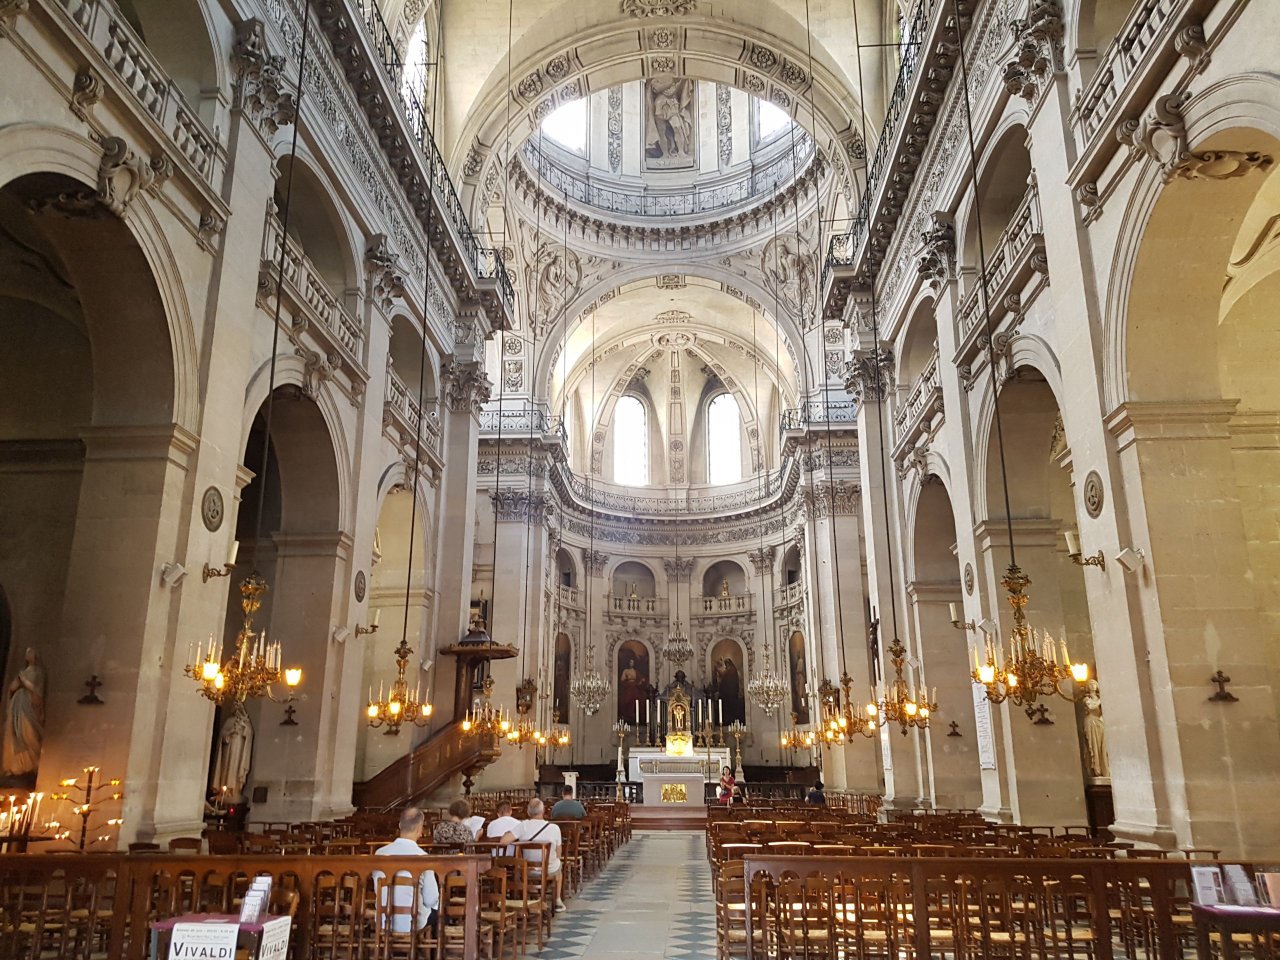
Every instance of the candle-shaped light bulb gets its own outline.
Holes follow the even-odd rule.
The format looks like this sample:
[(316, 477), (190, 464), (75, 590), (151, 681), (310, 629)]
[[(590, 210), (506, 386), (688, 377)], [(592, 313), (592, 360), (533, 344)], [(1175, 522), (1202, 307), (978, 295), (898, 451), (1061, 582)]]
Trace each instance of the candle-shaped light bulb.
[(948, 604), (950, 620), (953, 624), (960, 622), (959, 604), (952, 602)]
[(239, 540), (233, 540), (230, 545), (227, 562), (227, 566), (233, 566), (236, 562), (238, 556), (239, 544)]
[(376, 628), (379, 626), (381, 613), (381, 608), (375, 608), (373, 611), (372, 626)]
[(1064, 536), (1069, 554), (1073, 556), (1081, 554), (1081, 551), (1078, 536), (1075, 531), (1069, 530), (1065, 530)]

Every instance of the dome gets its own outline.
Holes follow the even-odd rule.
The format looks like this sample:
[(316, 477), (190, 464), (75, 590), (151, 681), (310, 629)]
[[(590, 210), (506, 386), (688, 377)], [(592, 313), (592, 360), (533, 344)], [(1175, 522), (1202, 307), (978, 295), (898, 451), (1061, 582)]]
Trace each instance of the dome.
[(544, 117), (537, 131), (525, 142), (518, 161), (549, 195), (618, 220), (680, 217), (693, 219), (722, 216), (769, 198), (805, 172), (814, 156), (813, 139), (780, 108), (728, 85), (666, 75), (616, 85), (562, 105)]

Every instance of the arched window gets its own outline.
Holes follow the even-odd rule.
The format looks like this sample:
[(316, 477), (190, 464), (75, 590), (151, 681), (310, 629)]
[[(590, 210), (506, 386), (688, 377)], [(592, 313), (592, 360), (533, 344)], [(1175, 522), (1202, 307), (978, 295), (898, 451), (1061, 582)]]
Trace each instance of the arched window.
[(741, 417), (738, 403), (732, 395), (725, 393), (714, 398), (709, 405), (707, 419), (708, 482), (712, 484), (730, 484), (742, 480)]
[(427, 95), (429, 49), (425, 16), (418, 24), (411, 37), (405, 53), (401, 88), (404, 95), (411, 100), (416, 100), (420, 104), (425, 106)]
[(641, 401), (633, 396), (624, 396), (617, 401), (613, 416), (614, 482), (625, 485), (640, 486), (648, 485), (648, 435), (646, 411)]
[(542, 130), (548, 137), (564, 147), (579, 154), (585, 154), (587, 145), (588, 102), (584, 97), (562, 105), (547, 116), (542, 122)]

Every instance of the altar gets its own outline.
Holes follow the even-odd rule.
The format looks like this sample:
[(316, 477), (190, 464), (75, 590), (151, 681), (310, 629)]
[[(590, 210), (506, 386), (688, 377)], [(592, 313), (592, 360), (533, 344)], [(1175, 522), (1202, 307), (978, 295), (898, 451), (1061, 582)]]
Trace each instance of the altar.
[[(637, 745), (630, 749), (627, 776), (628, 781), (643, 783), (643, 806), (704, 806), (705, 783), (718, 781), (722, 767), (732, 765), (731, 751), (725, 746), (695, 746), (698, 739), (704, 744), (715, 742), (709, 719), (696, 734), (691, 722), (694, 718), (682, 673), (677, 673), (669, 698), (665, 718), (659, 710), (659, 724), (656, 734), (662, 745)], [(618, 760), (620, 777), (622, 760), (620, 743)]]

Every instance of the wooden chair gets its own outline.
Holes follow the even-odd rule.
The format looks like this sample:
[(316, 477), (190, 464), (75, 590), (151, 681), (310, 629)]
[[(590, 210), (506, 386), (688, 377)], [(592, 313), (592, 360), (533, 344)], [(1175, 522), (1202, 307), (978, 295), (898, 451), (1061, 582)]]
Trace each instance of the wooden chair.
[(508, 907), (508, 871), (503, 867), (495, 866), (481, 875), (481, 885), (479, 893), (480, 907), (480, 919), (491, 926), (493, 939), (491, 955), (500, 960), (505, 959), (508, 943), (510, 943), (513, 958), (520, 953), (519, 921), (516, 910)]
[(169, 840), (168, 844), (168, 852), (178, 854), (199, 855), (202, 849), (203, 841), (201, 837), (180, 837)]
[[(440, 957), (463, 956), (465, 948), (465, 902), (466, 886), (464, 878), (456, 874), (449, 874), (444, 877), (441, 889), (440, 926)], [(494, 932), (492, 924), (481, 918), (477, 932), (482, 954), (488, 960), (494, 960), (493, 946)]]
[(376, 920), (373, 933), (373, 960), (433, 960), (440, 955), (440, 942), (436, 924), (428, 923), (419, 927), (417, 921), (420, 897), (419, 881), (407, 874), (397, 874), (378, 883), (379, 895), (376, 901)]

